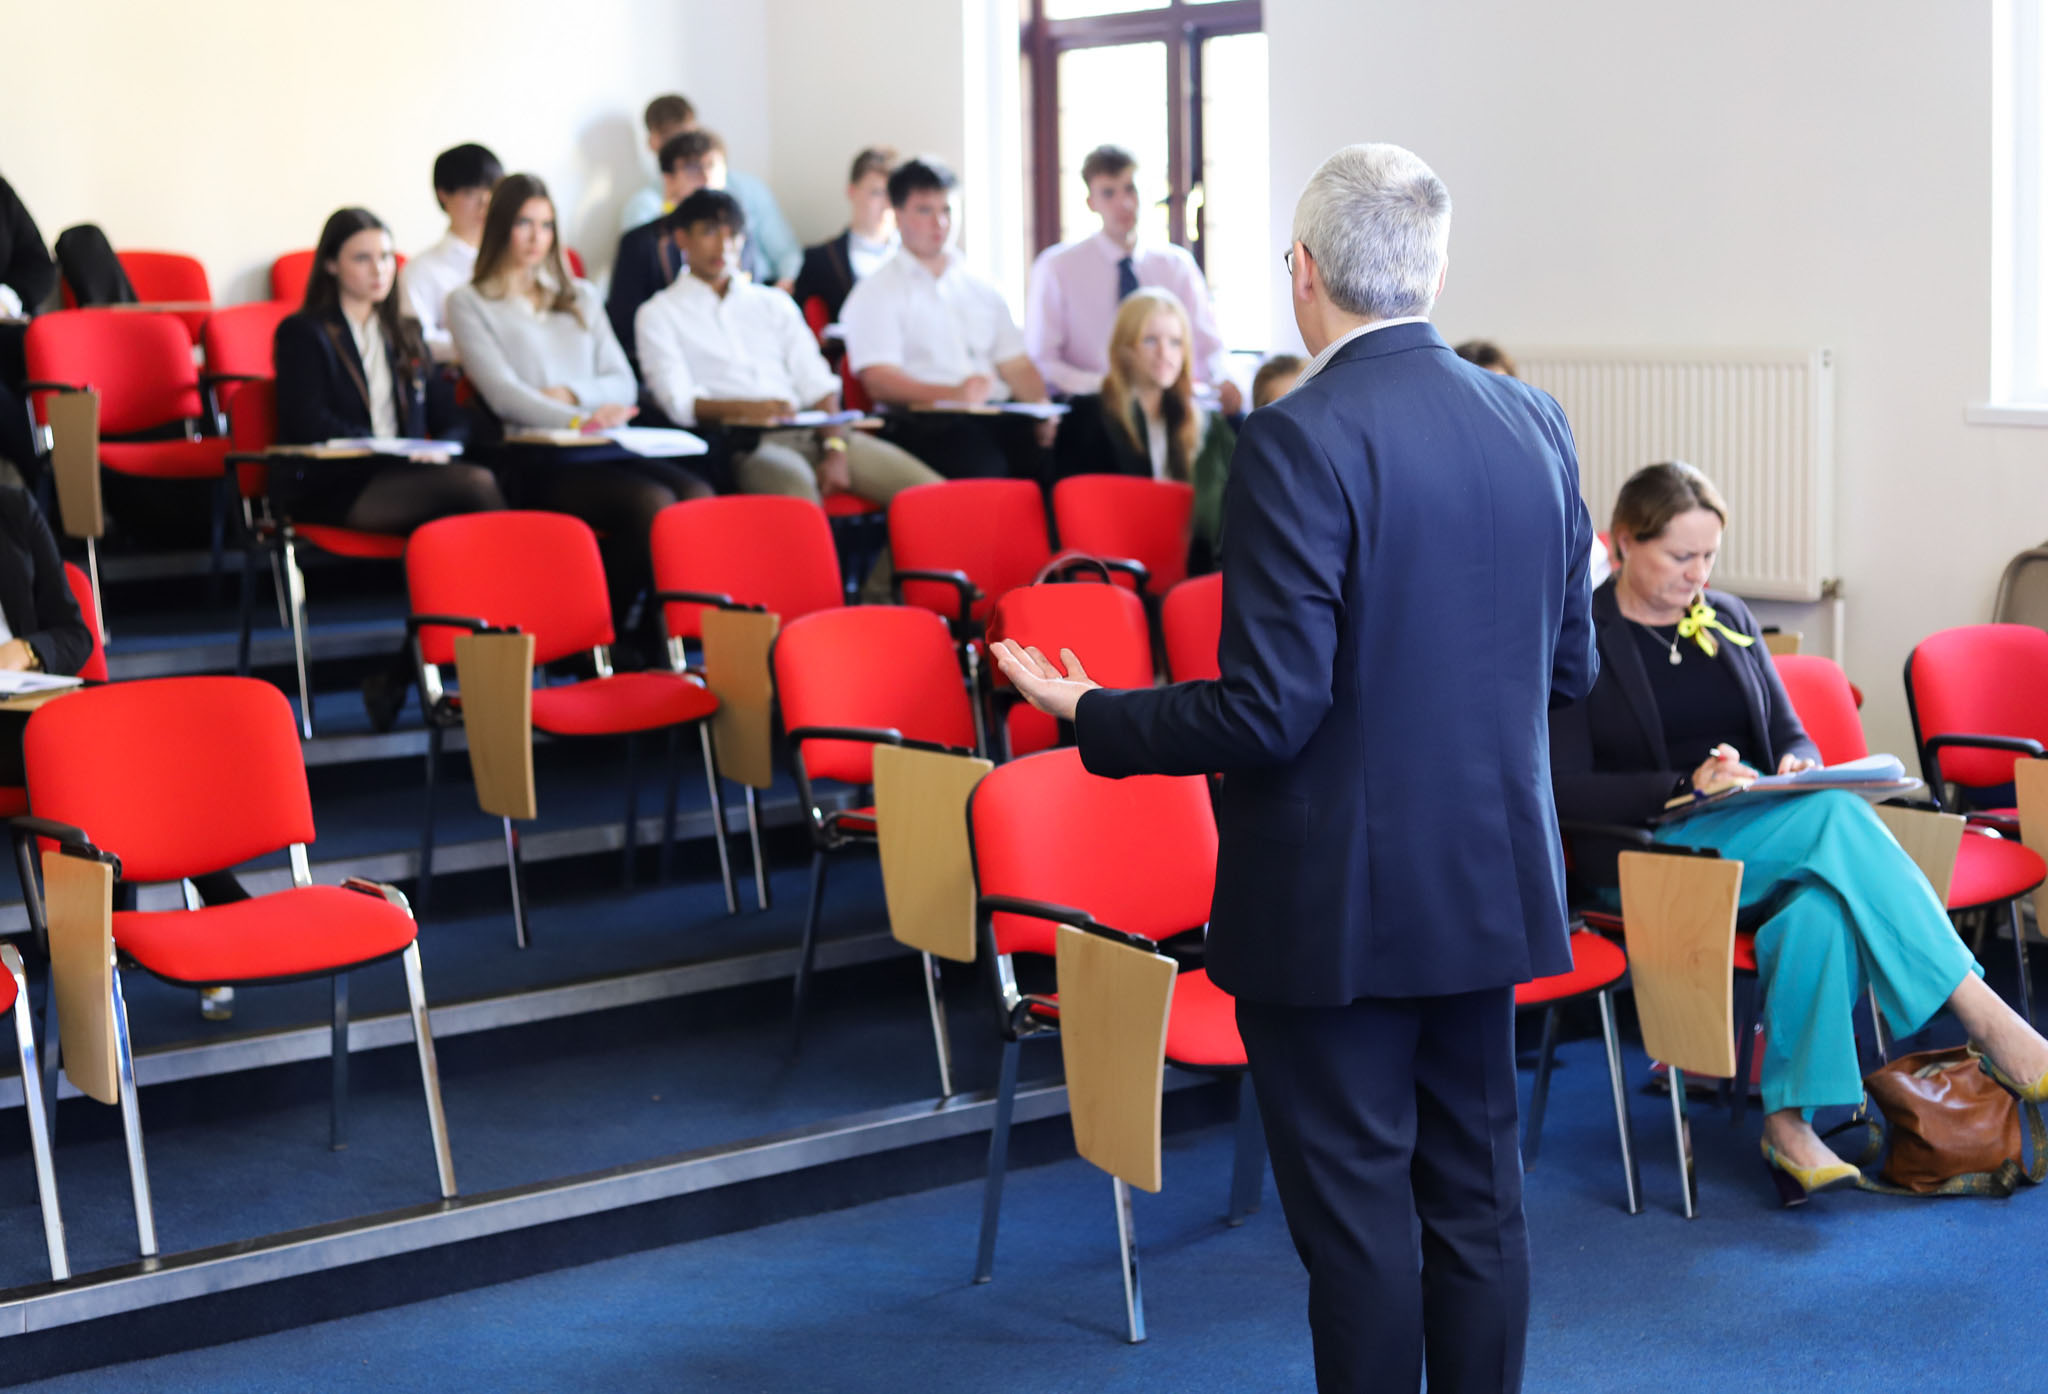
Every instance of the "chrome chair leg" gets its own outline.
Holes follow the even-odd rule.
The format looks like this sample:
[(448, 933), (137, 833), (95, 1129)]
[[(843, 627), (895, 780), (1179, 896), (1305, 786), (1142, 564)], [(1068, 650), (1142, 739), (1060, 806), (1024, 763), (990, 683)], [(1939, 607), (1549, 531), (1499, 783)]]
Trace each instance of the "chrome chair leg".
[(949, 1025), (946, 1014), (940, 961), (928, 952), (922, 952), (923, 975), (933, 1033), (940, 1085), (940, 1099), (944, 1100), (952, 1097), (952, 1054)]
[(337, 1151), (347, 1148), (349, 1071), (349, 981), (347, 972), (337, 972), (332, 979), (330, 1149)]
[(421, 1070), (441, 1194), (444, 1199), (455, 1198), (457, 1190), (424, 985), (417, 940), (404, 950), (403, 961), (413, 1029)]
[(2018, 974), (2017, 1005), (2020, 1014), (2032, 1028), (2034, 1023), (2028, 957), (2024, 928), (2018, 908), (2018, 901), (2008, 902), (2008, 919), (2015, 946), (2016, 966)]
[(134, 1072), (131, 1038), (119, 967), (117, 962), (112, 975), (113, 1014), (116, 1031), (118, 1083), (123, 1129), (140, 1250), (142, 1257), (154, 1257), (159, 1253), (139, 1115), (139, 1103)]
[(1633, 1151), (1632, 1134), (1622, 1060), (1611, 991), (1602, 991), (1596, 995), (1600, 1007), (1603, 1035), (1615, 1111), (1617, 1131), (1624, 1170), (1629, 1215), (1639, 1214), (1641, 1210), (1639, 1170)]
[(827, 871), (827, 853), (821, 849), (813, 849), (810, 894), (794, 979), (791, 1033), (791, 1055), (800, 1052), (803, 1025), (810, 980), (812, 974)]
[(982, 701), (978, 652), (970, 643), (963, 649), (967, 673), (967, 685), (973, 717), (977, 753), (990, 751), (989, 734)]
[(744, 799), (753, 863), (758, 910), (767, 910), (771, 903), (768, 875), (764, 856), (756, 790), (749, 785), (744, 787)]
[(629, 890), (634, 886), (638, 843), (638, 798), (639, 794), (638, 767), (638, 741), (636, 735), (628, 734), (625, 738), (625, 773), (626, 797), (624, 823), (622, 885)]
[(423, 826), (413, 900), (415, 918), (425, 916), (430, 903), (435, 839), (435, 809), (439, 767), (445, 739), (445, 729), (435, 718), (430, 707), (427, 713), (428, 737), (424, 760), (425, 780)]
[(1003, 1047), (995, 1116), (991, 1132), (974, 1282), (983, 1285), (991, 1280), (1010, 1132), (1016, 1094), (1020, 1047), (1019, 1041), (1007, 1040)]
[(1136, 1344), (1146, 1340), (1143, 1304), (1130, 1191), (1128, 1184), (1120, 1177), (1112, 1177), (1118, 1227), (1119, 1241), (1129, 1343)]
[(1749, 1086), (1752, 1076), (1759, 1011), (1760, 978), (1753, 975), (1739, 975), (1736, 984), (1737, 1069), (1735, 1079), (1729, 1081), (1731, 1125), (1739, 1126), (1745, 1118), (1749, 1102)]
[(1250, 1071), (1246, 1070), (1240, 1078), (1238, 1114), (1234, 1127), (1234, 1153), (1229, 1207), (1225, 1223), (1232, 1227), (1241, 1226), (1248, 1217), (1258, 1211), (1266, 1166), (1265, 1142), (1255, 1089)]
[(306, 581), (296, 558), (295, 545), (288, 531), (282, 541), (283, 563), (289, 592), (291, 628), (300, 701), (300, 726), (302, 738), (310, 740), (314, 735), (313, 696), (310, 683), (306, 630)]
[[(738, 914), (739, 905), (727, 833), (725, 808), (710, 723), (699, 721), (698, 727), (718, 859), (728, 914)], [(673, 803), (665, 835), (673, 839)]]
[(1693, 1153), (1686, 1111), (1684, 1072), (1672, 1066), (1668, 1071), (1673, 1127), (1683, 1191), (1684, 1215), (1688, 1220), (1696, 1217), (1697, 1192)]
[(530, 946), (523, 878), (523, 863), (519, 835), (513, 819), (508, 816), (502, 819), (514, 922), (516, 946), (523, 950)]
[(103, 646), (111, 642), (113, 637), (106, 623), (103, 599), (104, 590), (102, 584), (97, 549), (96, 539), (88, 537), (86, 541), (87, 566), (98, 624)]
[(1559, 1016), (1555, 1005), (1545, 1009), (1542, 1036), (1522, 1151), (1525, 1168), (1532, 1167), (1538, 1157), (1542, 1127), (1547, 1105), (1547, 1097), (1559, 1030)]
[(63, 1223), (56, 1189), (48, 1117), (46, 1112), (27, 982), (19, 954), (12, 944), (0, 944), (0, 965), (14, 980), (16, 994), (13, 1015), (26, 1114), (47, 1252), (53, 1281), (62, 1281), (70, 1276)]

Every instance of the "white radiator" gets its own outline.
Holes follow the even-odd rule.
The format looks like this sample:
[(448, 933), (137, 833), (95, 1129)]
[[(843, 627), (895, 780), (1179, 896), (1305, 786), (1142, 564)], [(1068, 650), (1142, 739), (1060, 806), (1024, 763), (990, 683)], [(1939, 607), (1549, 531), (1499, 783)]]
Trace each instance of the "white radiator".
[(1675, 459), (1696, 465), (1717, 484), (1732, 514), (1713, 582), (1719, 588), (1749, 597), (1791, 601), (1819, 601), (1835, 577), (1832, 354), (1828, 349), (1801, 352), (1655, 352), (1556, 350), (1517, 354), (1521, 377), (1555, 397), (1564, 409), (1576, 439), (1584, 493), (1597, 530), (1605, 532), (1620, 485), (1645, 464)]

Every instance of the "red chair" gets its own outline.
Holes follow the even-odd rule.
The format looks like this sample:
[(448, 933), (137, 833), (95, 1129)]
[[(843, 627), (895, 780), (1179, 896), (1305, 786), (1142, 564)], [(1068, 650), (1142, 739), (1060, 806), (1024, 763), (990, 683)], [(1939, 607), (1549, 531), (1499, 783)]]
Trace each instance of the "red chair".
[(890, 502), (889, 529), (897, 592), (903, 603), (929, 609), (946, 617), (958, 639), (967, 639), (1006, 591), (1032, 583), (1052, 556), (1042, 494), (1037, 484), (1025, 480), (979, 479), (931, 483), (904, 490)]
[[(455, 660), (455, 634), (513, 630), (534, 636), (535, 667), (584, 652), (592, 654), (597, 674), (593, 679), (539, 686), (531, 696), (531, 728), (557, 738), (623, 736), (626, 744), (625, 881), (632, 884), (639, 825), (636, 736), (657, 730), (668, 734), (668, 780), (663, 822), (662, 872), (665, 876), (675, 822), (679, 770), (677, 734), (684, 726), (696, 727), (712, 803), (715, 837), (729, 913), (738, 909), (725, 833), (725, 818), (709, 724), (718, 700), (701, 682), (683, 674), (655, 672), (613, 674), (608, 650), (614, 639), (602, 559), (594, 531), (580, 519), (552, 512), (507, 511), (453, 516), (427, 523), (414, 532), (404, 555), (412, 611), (407, 630), (416, 637), (422, 699), (429, 725), (425, 822), (420, 861), (420, 900), (425, 907), (432, 876), (433, 803), (445, 731), (461, 717), (461, 697), (448, 691), (441, 671)], [(518, 836), (511, 816), (504, 823), (517, 944), (524, 948), (528, 940)]]
[(1174, 682), (1219, 678), (1218, 654), (1222, 622), (1223, 583), (1220, 571), (1183, 581), (1167, 592), (1161, 604), (1161, 625), (1168, 677)]
[[(2031, 987), (2019, 901), (2048, 879), (2048, 862), (2017, 839), (1974, 827), (1966, 830), (1960, 844), (1945, 907), (1952, 916), (2004, 907), (2015, 945), (2019, 1010), (2032, 1021)], [(1774, 660), (1796, 713), (1830, 765), (1869, 754), (1853, 689), (1840, 668), (1825, 657), (1787, 654)], [(1946, 734), (1922, 739), (1922, 761), (1931, 794), (1939, 807), (1942, 796), (1940, 751), (1947, 749), (1947, 771), (1999, 778), (2009, 783), (2015, 755), (1983, 747), (1981, 732), (1999, 727), (1972, 726), (1979, 735), (1957, 740), (1957, 727), (1947, 726)], [(1930, 681), (1925, 687), (1942, 719), (2003, 720), (2004, 716), (1982, 708), (1962, 710), (1946, 655), (1953, 651), (1940, 634), (1918, 647), (1908, 665), (1909, 700), (1916, 668)], [(1980, 629), (2022, 630), (2043, 642), (2036, 651), (2048, 660), (2048, 633), (2024, 626), (1976, 626)], [(1990, 635), (1994, 652), (2016, 636)], [(1923, 669), (1915, 662), (1931, 643), (1934, 647)], [(2018, 653), (2036, 649), (2031, 640), (2019, 639)], [(1916, 739), (1921, 729), (1916, 715)]]
[(1120, 575), (1120, 580), (1151, 596), (1159, 597), (1186, 578), (1194, 495), (1191, 484), (1121, 475), (1079, 475), (1060, 480), (1053, 489), (1054, 524), (1062, 547), (1099, 558)]
[[(188, 343), (197, 344), (212, 307), (212, 292), (203, 264), (189, 255), (154, 251), (119, 251), (115, 254), (141, 305), (198, 306), (167, 311), (187, 329)], [(78, 303), (68, 282), (62, 284), (62, 302), (66, 308), (76, 308)]]
[(1537, 1160), (1560, 1023), (1559, 1007), (1591, 995), (1599, 1006), (1626, 1186), (1628, 1214), (1641, 1213), (1639, 1172), (1633, 1151), (1625, 1081), (1613, 1005), (1613, 993), (1628, 973), (1625, 951), (1602, 935), (1576, 928), (1570, 938), (1573, 967), (1567, 972), (1521, 984), (1515, 990), (1516, 1011), (1543, 1010), (1545, 1022), (1524, 1136), (1523, 1155), (1525, 1166), (1533, 1166)]
[(584, 261), (577, 249), (565, 245), (563, 249), (564, 259), (570, 274), (579, 279), (586, 279), (586, 274)]
[[(408, 541), (404, 536), (364, 531), (331, 524), (297, 523), (272, 505), (267, 496), (269, 465), (265, 454), (275, 443), (275, 382), (265, 377), (244, 382), (228, 413), (233, 453), (227, 458), (234, 468), (247, 526), (236, 671), (245, 677), (250, 672), (256, 583), (255, 571), (258, 552), (268, 553), (280, 613), (291, 632), (299, 701), (298, 720), (302, 738), (310, 740), (315, 733), (314, 697), (310, 682), (308, 586), (297, 556), (301, 545), (355, 560), (396, 562), (403, 559)], [(252, 500), (264, 500), (260, 516), (253, 510)]]
[(2041, 758), (2048, 747), (2048, 672), (2048, 632), (2024, 624), (1989, 624), (1947, 629), (1924, 639), (1908, 657), (1905, 673), (1908, 704), (1923, 772), (1930, 789), (1941, 796), (1945, 784), (1954, 785), (1963, 812), (2003, 830), (2016, 831), (2019, 817), (2013, 807), (1988, 807), (2012, 782), (2012, 767), (2018, 757)]
[(284, 304), (288, 313), (295, 311), (304, 301), (316, 257), (316, 248), (305, 248), (280, 255), (273, 262), (270, 273), (271, 300)]
[[(1144, 776), (1114, 780), (1088, 774), (1074, 749), (1036, 754), (996, 768), (979, 783), (969, 804), (982, 948), (993, 966), (1003, 1050), (975, 1274), (976, 1282), (987, 1282), (992, 1273), (1009, 1134), (1016, 1096), (1021, 1041), (1058, 1029), (1058, 994), (1027, 993), (1019, 989), (1019, 957), (1050, 961), (1059, 924), (1107, 933), (1149, 947), (1207, 925), (1213, 889), (1218, 841), (1208, 784), (1202, 777)], [(1175, 981), (1163, 1050), (1168, 1064), (1202, 1073), (1243, 1076), (1229, 1219), (1235, 1223), (1255, 1208), (1263, 1166), (1263, 1140), (1231, 997), (1213, 984), (1204, 968), (1183, 966)], [(1128, 1188), (1120, 1178), (1116, 1187), (1120, 1214), (1128, 1209)], [(1131, 1263), (1127, 1229), (1123, 1230), (1127, 1271)]]
[(275, 378), (273, 342), (279, 322), (296, 311), (296, 304), (277, 301), (258, 301), (218, 309), (207, 319), (200, 341), (208, 371), (217, 383), (217, 401), (223, 409), (231, 410), (236, 396), (248, 380)]
[[(1037, 647), (1056, 663), (1061, 647), (1072, 649), (1093, 681), (1105, 687), (1126, 689), (1152, 687), (1156, 675), (1144, 606), (1132, 592), (1113, 586), (1089, 583), (1048, 583), (1011, 589), (999, 599), (987, 623), (990, 644), (1006, 638), (1026, 647)], [(996, 694), (1011, 698), (1003, 720), (1010, 758), (1046, 749), (1058, 743), (1059, 733), (1053, 719), (1017, 699), (1000, 670), (990, 668)]]
[[(815, 953), (829, 856), (848, 849), (875, 844), (877, 829), (873, 805), (824, 812), (814, 791), (821, 782), (830, 781), (864, 791), (873, 783), (872, 747), (881, 743), (967, 754), (980, 754), (974, 717), (955, 648), (943, 623), (926, 610), (902, 606), (859, 606), (818, 610), (783, 626), (771, 649), (771, 671), (781, 711), (790, 762), (808, 818), (812, 847), (810, 893), (793, 992), (792, 1033), (799, 1040)], [(950, 1051), (939, 1042), (942, 1072)]]
[(825, 341), (825, 331), (832, 321), (825, 302), (821, 297), (811, 296), (804, 300), (801, 307), (807, 325), (822, 347)]
[(108, 919), (50, 924), (53, 946), (89, 935), (107, 936), (117, 963), (109, 994), (89, 983), (64, 986), (66, 967), (92, 958), (55, 954), (59, 993), (67, 1003), (97, 999), (104, 1021), (73, 1020), (69, 1005), (63, 1033), (89, 1032), (112, 1056), (118, 1088), (93, 1096), (121, 1105), (142, 1255), (153, 1256), (157, 1247), (119, 967), (135, 966), (178, 986), (255, 986), (327, 975), (334, 985), (331, 1145), (346, 1145), (348, 972), (390, 958), (402, 958), (442, 1197), (456, 1195), (413, 916), (397, 890), (358, 879), (339, 886), (312, 886), (305, 846), (316, 836), (304, 766), (285, 697), (270, 685), (242, 678), (172, 678), (116, 684), (76, 693), (38, 709), (26, 727), (25, 759), (36, 817), (17, 821), (17, 828), (58, 843), (57, 863), (76, 856), (111, 865), (115, 881), (170, 882), (223, 869), (289, 848), (294, 889), (194, 911), (116, 912)]
[[(778, 616), (783, 626), (817, 611), (835, 609), (846, 603), (839, 561), (827, 516), (803, 499), (765, 495), (735, 495), (680, 502), (658, 512), (649, 535), (657, 602), (661, 602), (671, 668), (682, 672), (686, 666), (685, 641), (701, 638), (701, 614), (707, 608), (761, 610)], [(755, 786), (743, 784), (758, 903), (764, 910), (770, 902)]]
[[(221, 575), (229, 495), (225, 459), (229, 446), (219, 408), (211, 399), (213, 375), (201, 375), (193, 363), (192, 340), (179, 320), (169, 315), (101, 309), (55, 311), (31, 322), (24, 340), (33, 417), (52, 392), (92, 391), (99, 399), (99, 461), (105, 469), (132, 476), (208, 483), (217, 491), (211, 540), (214, 577)], [(66, 520), (67, 528), (80, 527), (87, 535), (89, 565), (97, 576), (96, 521)], [(162, 439), (172, 429), (183, 434)]]

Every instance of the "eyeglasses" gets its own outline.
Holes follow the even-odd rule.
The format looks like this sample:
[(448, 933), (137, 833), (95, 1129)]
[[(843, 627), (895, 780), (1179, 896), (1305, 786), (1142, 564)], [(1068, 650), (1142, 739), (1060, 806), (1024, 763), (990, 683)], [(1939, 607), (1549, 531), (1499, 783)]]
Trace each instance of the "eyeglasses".
[[(1283, 266), (1290, 277), (1293, 273), (1294, 247), (1292, 243), (1283, 254)], [(1306, 248), (1305, 244), (1301, 244), (1304, 251), (1308, 251), (1309, 256), (1313, 259), (1313, 253)]]

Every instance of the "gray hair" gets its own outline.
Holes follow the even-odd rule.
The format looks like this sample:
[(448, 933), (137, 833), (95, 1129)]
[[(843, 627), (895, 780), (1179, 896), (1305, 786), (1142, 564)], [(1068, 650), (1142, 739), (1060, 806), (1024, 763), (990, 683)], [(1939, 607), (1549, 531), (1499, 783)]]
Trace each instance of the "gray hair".
[(1296, 207), (1292, 233), (1312, 254), (1330, 301), (1343, 311), (1380, 320), (1430, 314), (1447, 258), (1451, 200), (1445, 184), (1417, 155), (1391, 143), (1349, 145), (1333, 154), (1314, 172)]

